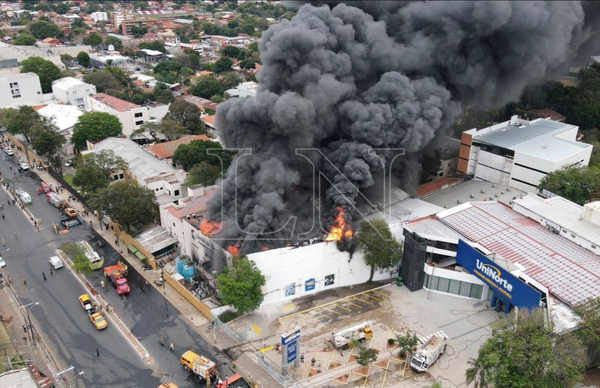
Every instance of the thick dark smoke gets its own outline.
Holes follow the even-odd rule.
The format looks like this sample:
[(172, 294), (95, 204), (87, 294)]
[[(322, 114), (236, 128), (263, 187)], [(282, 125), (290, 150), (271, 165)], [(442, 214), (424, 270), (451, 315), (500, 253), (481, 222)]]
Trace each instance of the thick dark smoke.
[[(224, 230), (216, 237), (232, 239), (224, 245), (242, 243), (242, 253), (285, 244), (293, 228), (295, 233), (306, 232), (322, 221), (312, 219), (317, 204), (312, 199), (312, 190), (319, 182), (326, 185), (320, 208), (325, 210), (325, 229), (342, 205), (349, 221), (358, 191), (373, 185), (373, 175), (382, 172), (393, 153), (374, 149), (403, 147), (408, 152), (418, 152), (447, 133), (465, 104), (492, 107), (517, 99), (526, 86), (543, 80), (566, 65), (590, 34), (584, 25), (584, 10), (578, 2), (369, 2), (352, 4), (303, 5), (293, 19), (273, 26), (263, 34), (260, 44), (263, 67), (258, 74), (261, 89), (256, 98), (232, 99), (220, 105), (217, 120), (219, 134), (226, 147), (251, 149), (253, 153), (237, 157), (223, 182), (224, 195), (210, 201), (209, 219), (223, 222)], [(305, 153), (307, 159), (295, 154), (299, 148), (316, 148), (334, 164), (334, 169), (316, 152)], [(313, 165), (328, 178), (313, 180)], [(413, 171), (397, 171), (397, 175), (415, 175)]]

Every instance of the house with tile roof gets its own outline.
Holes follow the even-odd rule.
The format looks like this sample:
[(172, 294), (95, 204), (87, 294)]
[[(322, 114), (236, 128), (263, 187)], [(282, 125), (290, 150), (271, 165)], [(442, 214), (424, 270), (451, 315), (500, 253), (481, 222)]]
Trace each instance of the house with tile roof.
[(112, 114), (118, 117), (123, 127), (123, 135), (130, 137), (132, 133), (148, 121), (148, 108), (114, 97), (104, 93), (98, 93), (90, 96), (87, 96), (89, 109), (92, 111), (104, 112)]
[(202, 140), (207, 141), (211, 140), (205, 135), (195, 135), (167, 142), (160, 143), (148, 146), (146, 150), (160, 160), (170, 160), (173, 156), (178, 147), (183, 144), (188, 144), (193, 141), (198, 140)]

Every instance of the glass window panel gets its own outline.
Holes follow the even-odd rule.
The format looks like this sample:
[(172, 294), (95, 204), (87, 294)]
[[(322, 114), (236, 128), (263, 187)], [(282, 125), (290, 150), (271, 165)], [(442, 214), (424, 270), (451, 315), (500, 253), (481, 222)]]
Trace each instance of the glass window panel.
[(437, 290), (444, 292), (448, 292), (449, 282), (450, 284), (449, 279), (445, 278), (439, 278), (439, 280)]
[(467, 282), (461, 282), (461, 285), (459, 295), (467, 297), (470, 297), (470, 293), (472, 284)]
[(483, 286), (482, 285), (472, 284), (470, 297), (473, 298), (477, 299), (481, 299), (483, 288)]
[(437, 290), (439, 278), (435, 276), (432, 276), (430, 282), (430, 289), (435, 290)]
[(450, 281), (449, 290), (448, 292), (452, 294), (458, 295), (459, 294), (460, 286), (461, 281), (453, 279), (451, 280)]
[(429, 288), (429, 278), (430, 278), (428, 274), (426, 273), (425, 272), (424, 282), (424, 286), (425, 288)]

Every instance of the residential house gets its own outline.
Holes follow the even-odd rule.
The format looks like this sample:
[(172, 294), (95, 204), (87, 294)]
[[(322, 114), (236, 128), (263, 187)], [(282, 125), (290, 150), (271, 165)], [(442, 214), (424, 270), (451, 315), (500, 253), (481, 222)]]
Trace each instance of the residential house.
[(240, 83), (237, 87), (227, 90), (226, 93), (233, 97), (238, 97), (242, 98), (249, 97), (253, 97), (257, 95), (259, 84), (251, 81), (250, 82)]
[(189, 103), (196, 105), (201, 111), (201, 112), (205, 113), (209, 115), (214, 115), (219, 107), (219, 103), (216, 103), (204, 98), (199, 97), (191, 95), (185, 95), (178, 98), (179, 100), (183, 100)]
[(78, 79), (71, 77), (66, 77), (52, 82), (52, 90), (55, 97), (58, 101), (75, 106), (82, 107), (90, 110), (89, 101), (86, 97), (96, 94), (96, 85), (88, 84)]
[(144, 123), (148, 121), (148, 108), (139, 106), (139, 105), (102, 93), (99, 93), (94, 95), (85, 97), (88, 99), (89, 109), (93, 111), (106, 112), (114, 115), (118, 117), (123, 127), (123, 135), (130, 137), (133, 132), (141, 127)]
[(209, 141), (210, 139), (205, 135), (194, 135), (172, 141), (154, 144), (147, 147), (146, 146), (146, 150), (160, 160), (165, 160), (170, 161), (179, 146), (184, 144), (188, 144), (193, 141), (200, 140)]
[(210, 133), (214, 133), (216, 130), (216, 115), (210, 115), (212, 116), (207, 116), (200, 119), (203, 121), (207, 128), (207, 132)]

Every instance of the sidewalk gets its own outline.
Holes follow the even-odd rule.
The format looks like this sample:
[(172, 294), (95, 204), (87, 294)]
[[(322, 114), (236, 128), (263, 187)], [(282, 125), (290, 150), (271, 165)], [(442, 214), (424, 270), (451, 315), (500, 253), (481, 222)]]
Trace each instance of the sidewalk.
[[(123, 261), (136, 270), (150, 284), (159, 290), (162, 294), (192, 325), (201, 336), (209, 343), (220, 349), (227, 349), (237, 345), (218, 329), (208, 330), (210, 322), (189, 302), (170, 285), (164, 282), (160, 288), (153, 282), (160, 277), (160, 270), (143, 270), (145, 263), (138, 259), (135, 255), (128, 253), (126, 246), (122, 241), (118, 241), (116, 236), (112, 232), (105, 229), (90, 209), (85, 208), (81, 202), (70, 200), (68, 205), (77, 211), (82, 221), (92, 226), (95, 231), (103, 237), (105, 241), (121, 254)], [(243, 376), (255, 381), (262, 387), (275, 387), (280, 385), (270, 375), (243, 353), (233, 353), (224, 351), (235, 363), (238, 370)], [(32, 170), (40, 179), (56, 188), (59, 183), (45, 170), (38, 170), (34, 168)], [(15, 157), (24, 158), (24, 153), (16, 150)], [(61, 194), (67, 198), (70, 194), (67, 190)], [(87, 210), (90, 214), (84, 217), (82, 214), (83, 210)]]

